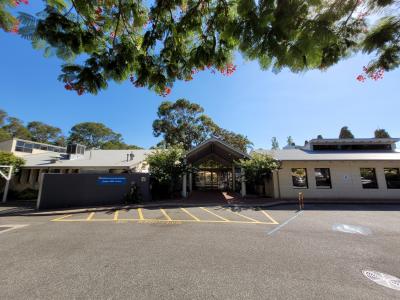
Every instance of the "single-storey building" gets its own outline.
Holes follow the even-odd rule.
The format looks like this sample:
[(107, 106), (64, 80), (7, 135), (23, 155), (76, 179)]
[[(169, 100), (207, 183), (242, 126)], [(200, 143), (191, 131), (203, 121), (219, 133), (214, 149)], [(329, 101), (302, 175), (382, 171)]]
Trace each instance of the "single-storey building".
[[(400, 199), (400, 152), (396, 150), (396, 144), (400, 139), (389, 138), (373, 139), (314, 139), (302, 147), (292, 145), (281, 150), (271, 150), (257, 149), (252, 152), (268, 154), (281, 162), (281, 168), (273, 172), (272, 177), (265, 181), (264, 196), (274, 199), (296, 199), (300, 191), (307, 199), (352, 200), (360, 199), (396, 201)], [(149, 173), (145, 157), (154, 150), (88, 150), (79, 145), (73, 145), (60, 149), (53, 146), (16, 139), (11, 141), (0, 143), (0, 150), (12, 152), (25, 158), (26, 162), (19, 175), (12, 180), (11, 188), (19, 190), (29, 187), (39, 189), (40, 173), (50, 173), (67, 174), (71, 173), (102, 174), (106, 173), (115, 174), (138, 172)], [(193, 171), (182, 175), (182, 197), (189, 197), (194, 190), (214, 190), (235, 192), (245, 197), (249, 188), (246, 184), (243, 170), (237, 167), (236, 160), (250, 158), (252, 153), (247, 154), (216, 138), (210, 138), (186, 153), (186, 162), (191, 166)]]

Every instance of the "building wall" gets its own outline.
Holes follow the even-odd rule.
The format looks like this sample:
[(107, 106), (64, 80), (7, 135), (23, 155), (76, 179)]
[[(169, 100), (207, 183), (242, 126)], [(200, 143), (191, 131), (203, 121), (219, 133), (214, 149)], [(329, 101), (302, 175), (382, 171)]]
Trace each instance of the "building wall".
[(28, 188), (38, 190), (40, 186), (40, 181), (41, 177), (40, 174), (44, 173), (67, 174), (75, 174), (79, 173), (94, 174), (101, 174), (105, 173), (116, 174), (126, 173), (126, 170), (122, 169), (108, 169), (100, 168), (101, 169), (70, 168), (22, 168), (20, 172), (11, 179), (10, 185), (10, 189), (17, 191), (21, 191)]
[[(286, 161), (282, 163), (282, 168), (274, 175), (274, 197), (282, 199), (296, 199), (299, 192), (303, 192), (305, 198), (312, 199), (400, 199), (400, 189), (388, 189), (384, 173), (384, 168), (400, 168), (400, 161), (292, 161)], [(378, 185), (378, 189), (364, 189), (361, 182), (360, 168), (375, 168)], [(318, 188), (316, 184), (314, 168), (329, 168), (330, 170), (332, 188)], [(292, 168), (306, 168), (307, 172), (308, 188), (301, 188), (293, 186), (291, 171)]]

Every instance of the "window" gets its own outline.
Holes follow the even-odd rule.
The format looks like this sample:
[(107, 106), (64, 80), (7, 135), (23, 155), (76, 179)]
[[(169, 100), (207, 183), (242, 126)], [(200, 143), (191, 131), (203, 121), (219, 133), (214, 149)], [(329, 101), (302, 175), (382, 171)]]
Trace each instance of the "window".
[(384, 172), (388, 189), (399, 189), (400, 187), (400, 172), (399, 168), (384, 168)]
[(332, 188), (331, 182), (330, 169), (328, 168), (315, 168), (315, 173), (316, 187), (319, 188)]
[(378, 185), (376, 175), (375, 168), (361, 168), (360, 170), (362, 187), (365, 189), (377, 189), (378, 187)]
[(307, 173), (306, 168), (292, 168), (292, 175), (293, 187), (304, 188), (308, 188)]

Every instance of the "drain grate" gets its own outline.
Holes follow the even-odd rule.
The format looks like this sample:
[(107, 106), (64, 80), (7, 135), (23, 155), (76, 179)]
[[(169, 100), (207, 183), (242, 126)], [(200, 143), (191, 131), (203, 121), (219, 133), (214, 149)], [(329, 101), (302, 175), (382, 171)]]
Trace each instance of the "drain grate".
[(371, 270), (363, 270), (362, 272), (364, 276), (378, 284), (385, 287), (400, 291), (400, 279), (391, 275)]

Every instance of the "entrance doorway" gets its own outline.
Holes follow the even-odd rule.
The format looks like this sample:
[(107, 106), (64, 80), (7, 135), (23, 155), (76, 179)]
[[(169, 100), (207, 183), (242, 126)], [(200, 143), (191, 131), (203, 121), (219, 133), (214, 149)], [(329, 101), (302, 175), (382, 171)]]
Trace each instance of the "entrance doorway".
[(215, 170), (200, 170), (195, 173), (194, 184), (194, 189), (199, 190), (213, 190), (228, 191), (232, 190), (233, 186), (232, 179), (233, 181), (232, 172), (228, 170), (213, 169)]

